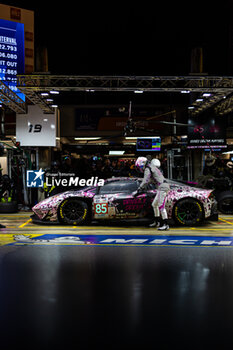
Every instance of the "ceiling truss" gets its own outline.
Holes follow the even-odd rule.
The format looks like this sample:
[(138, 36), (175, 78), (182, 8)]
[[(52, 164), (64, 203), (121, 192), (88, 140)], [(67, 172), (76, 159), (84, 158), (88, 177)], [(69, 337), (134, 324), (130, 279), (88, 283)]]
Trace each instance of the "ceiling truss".
[(27, 106), (25, 102), (13, 91), (1, 80), (0, 81), (0, 103), (4, 104), (7, 107), (17, 113), (26, 113), (27, 111)]
[[(192, 114), (197, 114), (208, 108), (217, 105), (216, 110), (222, 112), (227, 105), (228, 109), (233, 108), (233, 76), (208, 76), (204, 75), (176, 76), (88, 76), (66, 75), (35, 74), (29, 75), (17, 75), (17, 86), (33, 104), (37, 104), (46, 113), (52, 113), (54, 109), (41, 95), (42, 92), (48, 92), (52, 90), (61, 91), (106, 91), (133, 92), (137, 91), (146, 92), (167, 92), (190, 93), (196, 96), (199, 94), (209, 93), (209, 96), (202, 99), (197, 99), (190, 104), (189, 111)], [(26, 109), (26, 105), (21, 101), (17, 95), (13, 92), (2, 82), (0, 82), (1, 86), (0, 95), (2, 102), (18, 113), (25, 113)]]
[(220, 92), (225, 93), (230, 90), (233, 93), (233, 77), (205, 76), (81, 76), (53, 75), (45, 74), (35, 75), (18, 75), (18, 87), (21, 91), (31, 89), (35, 91), (44, 91), (50, 89), (54, 89), (62, 91), (84, 91), (88, 89), (93, 89), (97, 91), (135, 91), (135, 89), (154, 92), (159, 91), (180, 92), (186, 89), (192, 92), (202, 92), (206, 91), (214, 93)]

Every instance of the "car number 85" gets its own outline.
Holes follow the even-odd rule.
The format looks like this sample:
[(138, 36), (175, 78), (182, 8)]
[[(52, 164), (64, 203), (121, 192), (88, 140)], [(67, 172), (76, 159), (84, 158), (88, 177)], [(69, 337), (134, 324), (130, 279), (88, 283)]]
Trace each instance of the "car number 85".
[(106, 214), (108, 211), (108, 203), (95, 203), (94, 208), (95, 215), (96, 214)]

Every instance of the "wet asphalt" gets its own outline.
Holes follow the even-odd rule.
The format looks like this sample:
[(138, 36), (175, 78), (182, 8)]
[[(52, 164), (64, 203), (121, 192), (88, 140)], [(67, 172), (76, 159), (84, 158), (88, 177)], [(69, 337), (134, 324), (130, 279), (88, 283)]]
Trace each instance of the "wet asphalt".
[(11, 349), (20, 346), (24, 349), (104, 349), (170, 349), (174, 347), (178, 349), (210, 349), (214, 348), (229, 349), (233, 347), (233, 249), (228, 247), (168, 247), (118, 246), (61, 246), (1, 246), (0, 251), (0, 333), (1, 349)]

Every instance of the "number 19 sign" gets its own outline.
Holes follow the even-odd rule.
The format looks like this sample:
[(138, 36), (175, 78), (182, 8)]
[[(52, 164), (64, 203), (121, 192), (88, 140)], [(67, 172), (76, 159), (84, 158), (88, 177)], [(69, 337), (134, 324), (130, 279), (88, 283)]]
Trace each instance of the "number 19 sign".
[(47, 146), (56, 147), (56, 117), (55, 113), (53, 114), (44, 114), (42, 110), (38, 106), (32, 105), (34, 106), (28, 106), (28, 114), (17, 114), (16, 119), (16, 141), (20, 142), (21, 146)]

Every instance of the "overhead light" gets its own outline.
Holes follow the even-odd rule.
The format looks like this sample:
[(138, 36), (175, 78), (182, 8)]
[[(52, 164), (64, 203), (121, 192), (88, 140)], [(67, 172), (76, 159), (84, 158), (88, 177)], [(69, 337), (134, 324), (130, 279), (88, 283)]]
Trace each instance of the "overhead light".
[(50, 106), (53, 108), (58, 108), (58, 105), (54, 104)]
[(52, 91), (51, 89), (50, 94), (59, 94), (59, 91), (53, 90)]
[(196, 108), (193, 106), (189, 106), (188, 109), (191, 109), (189, 110)]
[(110, 155), (122, 155), (126, 152), (124, 151), (119, 150), (113, 151), (114, 150), (111, 151), (110, 149), (109, 154)]
[(41, 95), (42, 96), (48, 96), (50, 95), (46, 92), (42, 92)]
[(98, 140), (102, 138), (100, 137), (76, 137), (73, 139), (78, 140)]
[(196, 98), (196, 102), (202, 102), (204, 100), (201, 98), (197, 99)]
[(136, 137), (125, 137), (125, 139), (136, 139), (140, 138), (147, 139), (155, 138), (159, 138), (161, 136), (138, 136)]
[(211, 93), (203, 93), (203, 95), (201, 96), (206, 97), (210, 97), (211, 95)]
[(47, 102), (53, 102), (53, 99), (46, 99)]
[(189, 94), (191, 92), (188, 90), (181, 90), (181, 93), (184, 94)]
[(143, 93), (143, 90), (134, 90), (134, 93), (139, 93), (137, 94)]

